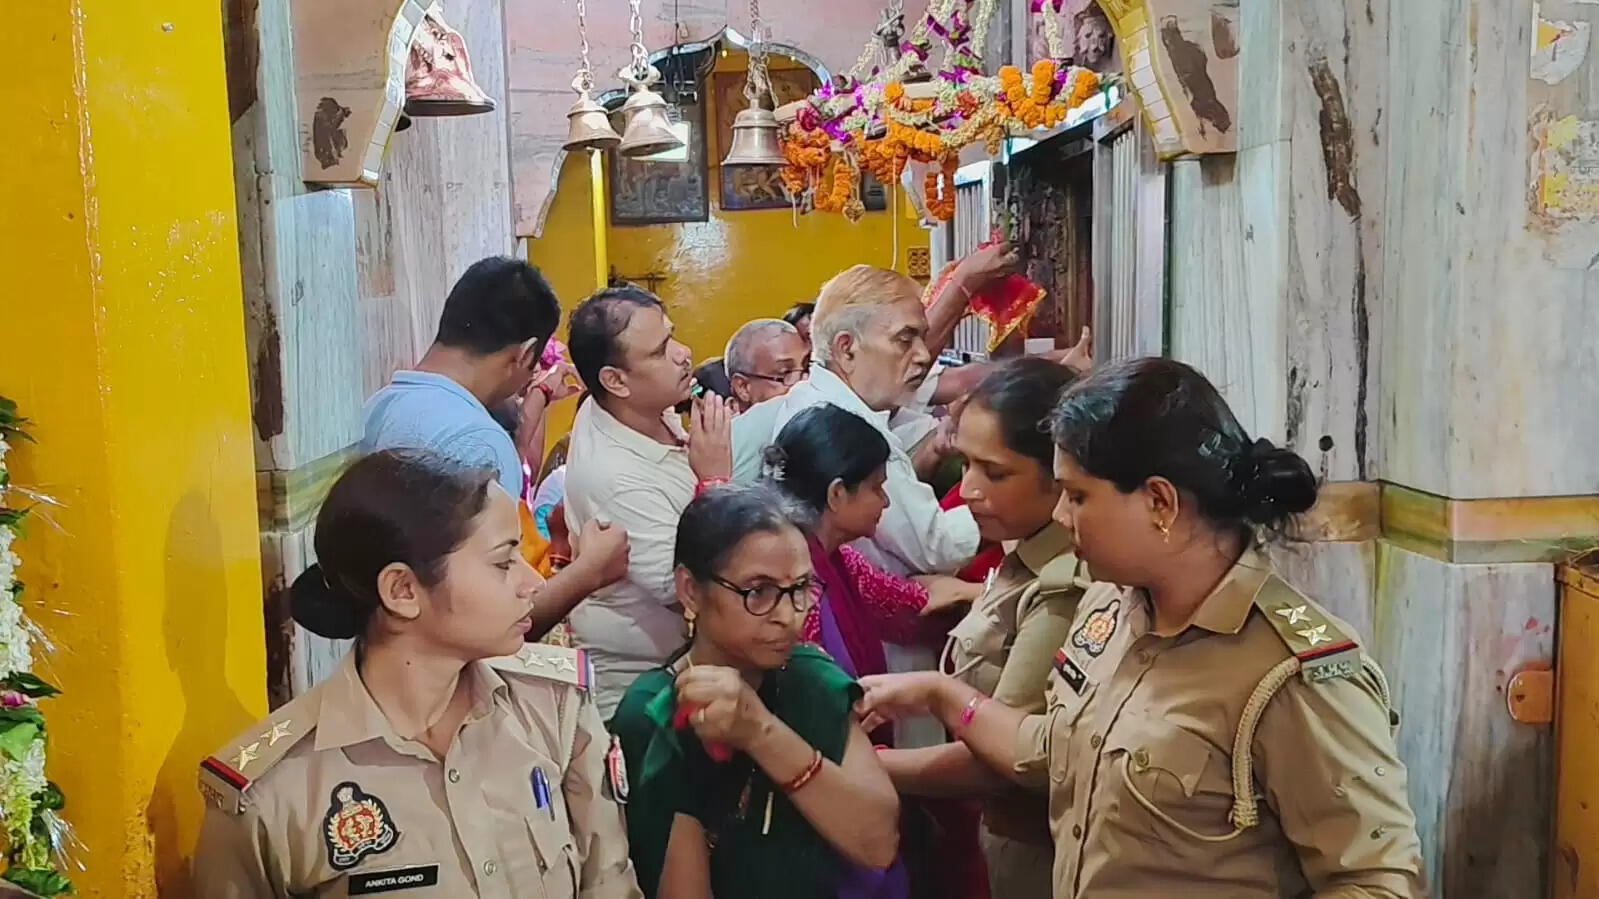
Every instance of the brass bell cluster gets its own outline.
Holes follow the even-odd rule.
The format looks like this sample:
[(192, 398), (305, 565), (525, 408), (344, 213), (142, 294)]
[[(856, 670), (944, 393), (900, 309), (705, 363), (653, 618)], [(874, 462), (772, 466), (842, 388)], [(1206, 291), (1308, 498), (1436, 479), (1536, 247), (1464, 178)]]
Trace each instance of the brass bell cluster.
[[(660, 79), (660, 72), (649, 61), (643, 35), (640, 0), (629, 0), (632, 38), (632, 61), (619, 75), (631, 88), (621, 108), (624, 124), (621, 136), (614, 131), (607, 110), (591, 97), (594, 87), (586, 30), (585, 0), (577, 0), (581, 49), (581, 69), (571, 85), (579, 97), (567, 114), (569, 129), (564, 151), (615, 149), (620, 155), (635, 158), (652, 156), (684, 147), (684, 143), (673, 129), (665, 99), (652, 88)], [(749, 105), (734, 118), (731, 145), (723, 165), (781, 165), (785, 162), (779, 138), (779, 123), (771, 108), (762, 104), (763, 95), (770, 95), (766, 52), (757, 0), (751, 0), (752, 33), (749, 69), (744, 93)]]
[(579, 98), (568, 111), (569, 131), (563, 149), (567, 151), (588, 150), (603, 151), (613, 149), (626, 157), (644, 157), (684, 147), (684, 142), (673, 132), (667, 112), (667, 102), (650, 87), (660, 79), (660, 72), (649, 63), (647, 50), (644, 46), (640, 0), (629, 0), (632, 37), (632, 61), (621, 73), (622, 79), (632, 87), (621, 109), (624, 120), (624, 133), (619, 136), (611, 126), (608, 111), (590, 95), (594, 87), (586, 30), (586, 8), (584, 0), (577, 0), (581, 46), (581, 68), (572, 85)]

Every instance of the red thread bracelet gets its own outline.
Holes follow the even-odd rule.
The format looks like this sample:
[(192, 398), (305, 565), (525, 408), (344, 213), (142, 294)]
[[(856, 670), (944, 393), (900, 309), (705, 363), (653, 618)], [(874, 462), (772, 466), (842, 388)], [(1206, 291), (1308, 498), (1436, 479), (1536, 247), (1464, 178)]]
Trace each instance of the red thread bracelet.
[(793, 794), (806, 785), (819, 773), (823, 765), (824, 758), (820, 751), (815, 751), (810, 764), (794, 778), (779, 787), (786, 794)]
[(697, 498), (708, 490), (716, 487), (731, 484), (730, 479), (721, 477), (713, 477), (700, 480), (697, 484), (694, 495)]

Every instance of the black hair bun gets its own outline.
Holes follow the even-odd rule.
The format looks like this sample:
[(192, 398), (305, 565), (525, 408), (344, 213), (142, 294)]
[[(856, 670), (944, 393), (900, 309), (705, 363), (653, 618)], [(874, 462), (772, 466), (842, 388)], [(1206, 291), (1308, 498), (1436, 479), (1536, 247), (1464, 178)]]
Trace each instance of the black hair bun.
[(330, 639), (350, 639), (359, 635), (363, 622), (353, 599), (330, 585), (320, 564), (313, 564), (296, 578), (290, 589), (290, 605), (291, 617), (308, 631)]
[(1290, 450), (1275, 446), (1270, 440), (1262, 438), (1255, 441), (1246, 451), (1246, 463), (1242, 468), (1241, 489), (1242, 513), (1249, 521), (1263, 525), (1279, 525), (1289, 516), (1307, 511), (1315, 504), (1318, 494), (1317, 479), (1305, 459)]

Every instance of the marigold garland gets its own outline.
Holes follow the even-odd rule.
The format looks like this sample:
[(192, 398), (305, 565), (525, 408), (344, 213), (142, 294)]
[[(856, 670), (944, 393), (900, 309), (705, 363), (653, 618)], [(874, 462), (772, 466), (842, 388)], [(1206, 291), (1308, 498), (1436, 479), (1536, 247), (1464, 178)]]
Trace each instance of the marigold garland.
[(984, 75), (969, 47), (985, 29), (994, 4), (980, 0), (937, 0), (929, 9), (927, 23), (952, 49), (935, 81), (918, 84), (921, 94), (912, 98), (901, 80), (910, 70), (911, 57), (926, 61), (929, 42), (924, 35), (914, 35), (902, 50), (901, 61), (863, 82), (864, 72), (852, 72), (842, 85), (825, 84), (799, 108), (796, 120), (784, 129), (783, 185), (796, 205), (858, 217), (863, 210), (859, 197), (861, 171), (869, 172), (891, 190), (911, 160), (934, 167), (923, 180), (928, 217), (947, 221), (954, 212), (953, 175), (961, 149), (981, 141), (990, 155), (997, 155), (1007, 134), (1057, 127), (1105, 86), (1097, 72), (1066, 64), (1065, 57), (1053, 52), (1026, 72), (1008, 65), (993, 76)]

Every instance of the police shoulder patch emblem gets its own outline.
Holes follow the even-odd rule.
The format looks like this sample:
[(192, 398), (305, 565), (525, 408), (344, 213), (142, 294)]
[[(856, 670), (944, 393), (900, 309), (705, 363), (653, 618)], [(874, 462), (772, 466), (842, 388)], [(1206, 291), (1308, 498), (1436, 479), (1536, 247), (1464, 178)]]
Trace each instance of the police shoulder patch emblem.
[(605, 758), (608, 780), (613, 799), (619, 804), (627, 804), (630, 792), (630, 787), (624, 752), (619, 738), (613, 733)]
[(367, 856), (386, 852), (394, 846), (399, 834), (385, 805), (378, 797), (365, 793), (355, 782), (344, 782), (334, 788), (324, 823), (324, 839), (331, 867), (339, 871), (349, 870)]
[(1117, 626), (1121, 602), (1119, 597), (1105, 606), (1090, 613), (1085, 619), (1072, 633), (1070, 639), (1071, 645), (1092, 656), (1096, 657), (1103, 653), (1115, 631)]

